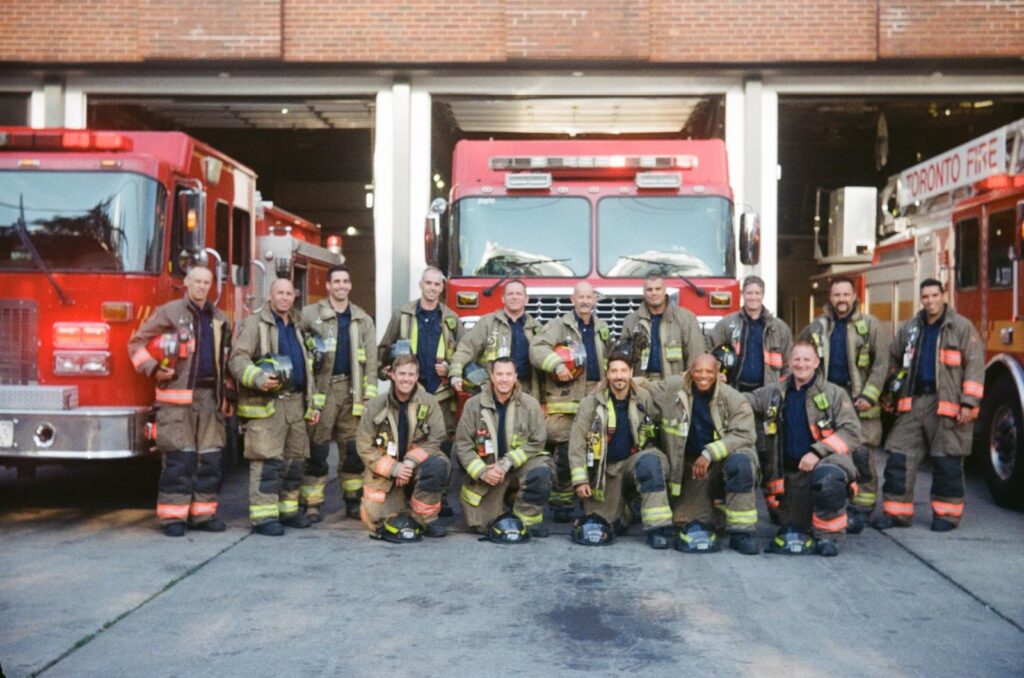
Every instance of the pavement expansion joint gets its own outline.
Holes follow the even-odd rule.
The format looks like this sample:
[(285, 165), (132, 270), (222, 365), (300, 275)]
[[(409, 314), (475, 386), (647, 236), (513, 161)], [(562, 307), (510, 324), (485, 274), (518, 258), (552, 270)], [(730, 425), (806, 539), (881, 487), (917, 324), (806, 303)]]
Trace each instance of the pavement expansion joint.
[(34, 678), (43, 674), (74, 653), (87, 645), (104, 632), (110, 629), (129, 616), (165, 593), (181, 582), (199, 571), (207, 565), (251, 536), (251, 531), (246, 533), (211, 556), (202, 561), (171, 580), (158, 590), (134, 606), (104, 624), (98, 629), (81, 638), (65, 651), (38, 670), (30, 674), (30, 678)]

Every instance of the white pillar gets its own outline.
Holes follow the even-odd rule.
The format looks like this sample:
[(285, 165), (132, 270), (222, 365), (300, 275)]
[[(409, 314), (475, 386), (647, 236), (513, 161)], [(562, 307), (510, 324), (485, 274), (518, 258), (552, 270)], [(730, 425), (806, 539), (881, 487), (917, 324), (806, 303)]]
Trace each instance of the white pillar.
[(425, 91), (415, 91), (411, 93), (410, 106), (410, 129), (408, 151), (409, 173), (408, 195), (409, 217), (408, 299), (419, 297), (418, 281), (426, 265), (424, 246), (424, 226), (431, 195), (431, 181), (432, 159), (431, 138), (432, 124), (431, 95)]
[[(729, 173), (729, 181), (733, 194), (735, 218), (734, 228), (738, 227), (739, 217), (746, 209), (744, 185), (745, 172), (744, 153), (744, 103), (745, 99), (743, 88), (730, 88), (725, 95), (725, 140)], [(747, 275), (759, 272), (759, 267), (748, 267), (739, 262), (738, 235), (737, 230), (737, 246), (734, 254), (737, 262), (737, 276), (741, 279)]]
[[(761, 226), (761, 262), (759, 274), (765, 281), (766, 286), (764, 303), (773, 312), (777, 313), (777, 251), (778, 227), (777, 212), (778, 154), (778, 96), (774, 90), (765, 90), (760, 80), (748, 80), (744, 86), (743, 99), (742, 180), (743, 202), (759, 213)], [(727, 107), (727, 126), (729, 119), (729, 112)]]
[(64, 93), (64, 127), (72, 129), (84, 129), (87, 125), (87, 97), (85, 93), (78, 89), (66, 89)]
[(376, 99), (373, 161), (374, 205), (373, 210), (376, 282), (375, 289), (377, 339), (381, 338), (392, 313), (392, 269), (397, 264), (394, 260), (393, 205), (395, 191), (394, 180), (394, 153), (393, 92), (389, 89), (378, 92)]
[(46, 92), (41, 88), (32, 91), (29, 104), (29, 126), (35, 129), (46, 128)]

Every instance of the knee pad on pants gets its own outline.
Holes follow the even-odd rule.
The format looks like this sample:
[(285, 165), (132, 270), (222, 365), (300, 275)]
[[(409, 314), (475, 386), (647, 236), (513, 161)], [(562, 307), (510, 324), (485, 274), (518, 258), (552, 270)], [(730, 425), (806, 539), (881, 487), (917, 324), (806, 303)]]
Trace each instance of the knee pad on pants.
[(906, 493), (907, 473), (907, 458), (905, 454), (900, 452), (890, 452), (884, 473), (884, 492), (893, 495), (902, 495)]
[(835, 466), (819, 464), (812, 472), (811, 485), (813, 500), (816, 511), (826, 512), (837, 511), (843, 508), (846, 502), (848, 481), (845, 473), (842, 469)]
[(726, 492), (739, 493), (748, 492), (753, 489), (754, 481), (753, 467), (750, 459), (743, 455), (736, 454), (728, 456), (723, 465), (723, 472)]
[(442, 492), (447, 482), (449, 467), (445, 459), (433, 456), (426, 459), (419, 467), (419, 475), (418, 486), (422, 491), (429, 492)]
[(666, 486), (663, 469), (658, 458), (653, 454), (647, 454), (641, 456), (637, 461), (634, 468), (634, 473), (638, 488), (641, 493), (646, 493), (664, 491)]
[(214, 450), (198, 455), (198, 467), (196, 477), (195, 491), (202, 493), (214, 493), (218, 491), (220, 486), (221, 478), (222, 450)]
[(365, 470), (365, 466), (358, 454), (356, 450), (355, 439), (347, 441), (345, 448), (345, 453), (340, 463), (342, 473), (361, 474)]
[(964, 487), (961, 457), (932, 457), (933, 473), (932, 494), (940, 497), (959, 498), (964, 496)]
[(162, 491), (173, 493), (190, 493), (192, 485), (192, 477), (196, 469), (197, 457), (197, 452), (193, 450), (178, 450), (164, 453), (163, 467), (159, 484)]
[(872, 467), (870, 450), (862, 446), (854, 450), (851, 456), (855, 467), (858, 473), (858, 479), (862, 481), (871, 480), (874, 476), (874, 470)]
[(279, 487), (280, 477), (284, 469), (284, 459), (271, 459), (262, 462), (262, 468), (259, 480), (259, 492), (266, 494), (274, 494), (278, 492)]
[(523, 483), (523, 487), (521, 495), (522, 501), (528, 504), (539, 505), (544, 504), (548, 500), (552, 487), (551, 471), (545, 466), (532, 469), (527, 473)]
[(320, 443), (312, 443), (310, 446), (310, 457), (305, 461), (306, 473), (309, 475), (319, 477), (327, 475), (329, 469), (327, 459), (328, 459), (330, 442), (322, 442)]

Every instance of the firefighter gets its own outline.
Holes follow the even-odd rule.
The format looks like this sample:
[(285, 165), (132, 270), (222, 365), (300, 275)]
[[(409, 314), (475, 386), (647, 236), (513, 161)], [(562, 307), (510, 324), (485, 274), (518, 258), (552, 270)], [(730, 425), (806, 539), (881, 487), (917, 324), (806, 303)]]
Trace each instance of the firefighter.
[(729, 547), (745, 555), (757, 554), (758, 550), (751, 537), (757, 522), (755, 489), (759, 471), (755, 449), (756, 437), (753, 411), (744, 396), (718, 379), (719, 363), (714, 357), (705, 353), (696, 357), (689, 371), (681, 376), (672, 376), (652, 387), (660, 417), (663, 446), (669, 458), (669, 496), (673, 506), (673, 522), (684, 529), (692, 522), (717, 523), (714, 509), (716, 504), (724, 516), (725, 527), (730, 533)]
[(457, 315), (447, 306), (440, 301), (445, 285), (445, 278), (441, 270), (435, 267), (427, 267), (420, 280), (421, 297), (406, 304), (394, 312), (378, 347), (380, 379), (387, 380), (396, 352), (396, 342), (407, 342), (407, 348), (401, 348), (397, 352), (409, 350), (419, 359), (419, 383), (441, 403), (445, 421), (445, 428), (450, 439), (455, 433), (457, 400), (449, 384), (449, 368), (458, 343), (462, 337), (464, 331)]
[(455, 452), (466, 473), (460, 493), (464, 516), (471, 529), (481, 532), (505, 511), (506, 496), (514, 492), (512, 511), (533, 537), (548, 537), (549, 531), (542, 524), (544, 507), (552, 486), (552, 472), (549, 455), (545, 449), (546, 429), (539, 401), (522, 390), (514, 360), (509, 356), (502, 356), (490, 363), (490, 385), (466, 402), (458, 426), (455, 443)]
[(879, 401), (888, 368), (890, 339), (876, 318), (860, 310), (853, 281), (844, 277), (832, 279), (829, 290), (829, 300), (820, 316), (812, 321), (799, 335), (799, 340), (811, 342), (816, 348), (821, 364), (821, 376), (844, 389), (853, 401), (861, 426), (861, 445), (853, 451), (852, 458), (858, 473), (858, 492), (851, 502), (847, 532), (860, 533), (870, 517), (876, 503), (878, 483), (876, 464), (877, 447), (881, 444), (882, 430)]
[(926, 279), (920, 285), (921, 311), (902, 325), (890, 349), (890, 370), (893, 380), (891, 388), (896, 401), (897, 420), (886, 441), (889, 454), (884, 473), (883, 512), (873, 523), (876, 528), (909, 527), (912, 521), (914, 490), (918, 467), (926, 455), (931, 457), (933, 474), (931, 491), (932, 531), (945, 532), (958, 527), (963, 512), (965, 496), (963, 460), (970, 453), (973, 428), (983, 394), (984, 349), (974, 325), (945, 304), (943, 283), (934, 279)]
[(447, 485), (451, 467), (449, 460), (441, 450), (441, 444), (447, 439), (442, 404), (420, 384), (418, 356), (407, 354), (396, 357), (390, 369), (391, 389), (369, 401), (357, 428), (356, 447), (365, 467), (360, 517), (372, 534), (378, 535), (386, 519), (409, 513), (429, 537), (444, 537), (447, 529), (437, 520), (441, 507), (442, 493)]
[(267, 536), (281, 536), (285, 526), (303, 528), (310, 527), (311, 519), (300, 511), (299, 498), (304, 462), (309, 453), (309, 442), (306, 421), (315, 427), (321, 413), (312, 407), (313, 379), (312, 359), (307, 352), (300, 316), (294, 309), (295, 291), (289, 279), (278, 278), (271, 284), (269, 301), (260, 312), (245, 319), (231, 354), (230, 369), (241, 386), (237, 413), (245, 420), (245, 457), (250, 460), (249, 509), (254, 532)]
[(530, 340), (542, 331), (542, 326), (540, 322), (525, 312), (528, 296), (526, 284), (520, 279), (512, 279), (505, 283), (502, 299), (504, 304), (501, 310), (485, 315), (460, 340), (450, 366), (451, 382), (455, 391), (463, 392), (463, 372), (466, 365), (472, 362), (478, 362), (487, 370), (497, 358), (508, 357), (512, 359), (521, 389), (536, 399), (540, 398), (540, 376), (530, 363), (529, 350)]
[(327, 270), (327, 286), (328, 297), (304, 308), (302, 312), (304, 327), (315, 348), (323, 352), (316, 356), (315, 393), (312, 406), (321, 412), (320, 421), (311, 434), (310, 456), (306, 463), (300, 494), (306, 513), (314, 523), (321, 520), (328, 466), (327, 459), (331, 440), (337, 444), (339, 459), (339, 478), (347, 515), (352, 518), (359, 518), (363, 466), (355, 449), (355, 431), (366, 401), (377, 395), (377, 357), (374, 344), (376, 335), (374, 322), (363, 309), (349, 301), (352, 283), (348, 266), (337, 264)]
[[(162, 468), (158, 483), (157, 515), (167, 536), (184, 536), (187, 523), (195, 529), (212, 532), (224, 532), (226, 525), (216, 515), (221, 477), (221, 459), (226, 440), (225, 417), (231, 416), (234, 407), (227, 397), (224, 359), (230, 346), (230, 324), (223, 313), (207, 299), (213, 282), (213, 273), (205, 267), (192, 267), (185, 276), (186, 293), (183, 299), (170, 302), (158, 308), (129, 340), (128, 348), (132, 363), (137, 371), (156, 380), (156, 446), (162, 454)], [(154, 340), (172, 355), (155, 357), (148, 348)]]
[(575, 499), (568, 461), (568, 451), (571, 429), (582, 399), (597, 389), (605, 374), (607, 356), (612, 346), (609, 326), (594, 314), (598, 296), (590, 283), (580, 281), (574, 288), (571, 298), (573, 310), (547, 323), (543, 331), (531, 341), (530, 359), (533, 366), (549, 376), (545, 381), (544, 398), (546, 413), (547, 444), (555, 464), (556, 475), (549, 502), (553, 509), (553, 521), (561, 523), (570, 522)]
[(781, 499), (779, 512), (783, 527), (779, 534), (792, 530), (814, 534), (816, 552), (823, 556), (838, 556), (838, 544), (846, 530), (848, 520), (846, 508), (848, 493), (856, 491), (856, 471), (849, 454), (860, 445), (860, 424), (852, 402), (844, 390), (820, 377), (817, 372), (820, 364), (816, 348), (810, 343), (800, 341), (793, 346), (788, 366), (792, 374), (783, 382), (763, 387), (745, 395), (763, 422), (769, 462), (766, 472), (771, 490)]
[(625, 511), (631, 496), (638, 494), (640, 499), (640, 516), (648, 543), (654, 549), (668, 549), (674, 541), (672, 514), (666, 489), (667, 458), (655, 445), (657, 441), (656, 422), (658, 416), (650, 393), (633, 385), (631, 357), (623, 351), (610, 355), (607, 371), (607, 388), (583, 398), (571, 430), (569, 453), (571, 479), (576, 495), (583, 501), (584, 515), (596, 514), (614, 526), (617, 533), (624, 532), (629, 522)]
[(634, 365), (634, 374), (655, 381), (672, 374), (677, 374), (689, 369), (695, 357), (705, 352), (705, 340), (696, 316), (689, 310), (668, 303), (664, 277), (659, 274), (651, 274), (646, 277), (643, 287), (643, 302), (638, 309), (626, 317), (621, 332), (620, 345), (628, 349)]

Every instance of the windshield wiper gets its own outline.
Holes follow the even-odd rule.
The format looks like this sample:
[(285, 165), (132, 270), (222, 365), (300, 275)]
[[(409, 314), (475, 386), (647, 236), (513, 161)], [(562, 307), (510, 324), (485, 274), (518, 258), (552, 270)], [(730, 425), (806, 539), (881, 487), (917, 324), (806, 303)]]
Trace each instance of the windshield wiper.
[(23, 195), (19, 193), (19, 216), (16, 223), (19, 236), (23, 246), (29, 251), (36, 266), (46, 277), (58, 296), (62, 304), (66, 306), (70, 306), (74, 304), (73, 300), (65, 293), (56, 280), (52, 272), (45, 262), (32, 242), (27, 227), (23, 202)]
[(694, 291), (697, 296), (702, 298), (706, 296), (706, 291), (698, 286), (688, 277), (678, 272), (678, 267), (674, 267), (666, 262), (646, 259), (630, 256), (622, 256), (621, 258), (657, 266), (660, 274), (670, 277), (677, 277), (683, 281)]
[(495, 289), (499, 286), (513, 274), (519, 274), (527, 266), (535, 264), (550, 263), (558, 263), (570, 261), (570, 258), (562, 258), (556, 259), (552, 258), (527, 261), (511, 255), (499, 255), (488, 260), (489, 262), (497, 260), (509, 262), (503, 275), (494, 284), (483, 290), (483, 295), (487, 297), (491, 297)]

